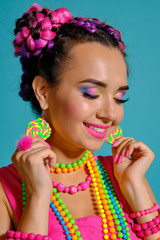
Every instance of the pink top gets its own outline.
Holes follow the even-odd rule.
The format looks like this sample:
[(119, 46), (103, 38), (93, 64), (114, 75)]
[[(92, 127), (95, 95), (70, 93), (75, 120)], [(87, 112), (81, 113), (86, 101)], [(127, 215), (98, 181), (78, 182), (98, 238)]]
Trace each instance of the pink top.
[[(18, 221), (19, 221), (23, 210), (22, 199), (22, 191), (21, 180), (13, 164), (11, 164), (8, 166), (0, 169), (0, 180), (13, 210)], [(138, 238), (132, 230), (131, 227), (133, 223), (132, 219), (128, 215), (131, 211), (131, 210), (127, 202), (121, 192), (118, 183), (115, 178), (113, 172), (113, 163), (112, 156), (105, 157), (99, 156), (99, 159), (103, 164), (108, 173), (112, 183), (115, 190), (116, 196), (117, 196), (123, 210), (125, 216), (127, 220), (131, 239), (134, 240), (142, 239), (143, 238)], [(101, 217), (95, 216), (90, 216), (76, 219), (76, 224), (78, 225), (78, 229), (81, 233), (81, 237), (85, 240), (95, 239), (99, 240), (103, 239), (102, 226)], [(48, 235), (54, 240), (65, 240), (66, 236), (63, 232), (62, 227), (54, 214), (50, 207), (49, 214), (49, 231)]]

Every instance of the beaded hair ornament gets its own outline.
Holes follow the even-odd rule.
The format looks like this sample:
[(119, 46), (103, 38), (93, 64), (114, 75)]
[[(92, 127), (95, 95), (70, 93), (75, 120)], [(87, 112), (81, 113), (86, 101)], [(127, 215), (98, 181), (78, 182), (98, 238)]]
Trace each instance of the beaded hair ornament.
[(102, 29), (112, 35), (114, 39), (118, 41), (122, 53), (125, 48), (125, 46), (121, 39), (121, 34), (118, 30), (111, 27), (105, 23), (100, 22), (100, 20), (96, 19), (90, 19), (86, 18), (78, 17), (73, 18), (69, 10), (65, 8), (58, 8), (57, 10), (53, 11), (47, 8), (43, 8), (40, 4), (34, 3), (28, 10), (27, 12), (23, 14), (22, 18), (18, 20), (16, 24), (16, 28), (15, 32), (16, 38), (13, 42), (15, 48), (15, 52), (14, 54), (17, 58), (19, 55), (23, 58), (30, 58), (30, 56), (39, 56), (43, 49), (49, 51), (53, 47), (54, 43), (54, 39), (56, 36), (59, 28), (64, 24), (71, 24), (80, 27), (84, 28), (91, 33), (95, 33), (98, 29)]

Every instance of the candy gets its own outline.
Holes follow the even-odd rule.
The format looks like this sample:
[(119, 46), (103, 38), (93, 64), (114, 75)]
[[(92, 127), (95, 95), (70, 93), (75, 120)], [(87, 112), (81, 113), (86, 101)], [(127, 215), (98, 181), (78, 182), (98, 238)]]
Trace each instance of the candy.
[(110, 144), (112, 144), (119, 138), (123, 136), (122, 130), (120, 126), (117, 126), (115, 130), (107, 137), (105, 141)]
[(43, 138), (45, 140), (49, 137), (51, 133), (51, 129), (49, 125), (44, 119), (40, 118), (37, 119), (30, 122), (29, 123), (27, 126), (25, 133), (26, 133), (26, 136), (39, 137)]

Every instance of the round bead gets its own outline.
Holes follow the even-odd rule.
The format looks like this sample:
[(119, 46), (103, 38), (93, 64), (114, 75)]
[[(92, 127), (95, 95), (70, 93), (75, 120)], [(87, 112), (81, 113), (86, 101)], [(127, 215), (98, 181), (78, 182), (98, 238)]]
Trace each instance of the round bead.
[(28, 236), (29, 235), (25, 232), (22, 232), (21, 234), (21, 238), (22, 240), (26, 240)]
[(64, 192), (67, 192), (65, 193), (69, 192), (69, 187), (65, 187), (64, 190)]
[(42, 235), (40, 234), (38, 234), (35, 236), (35, 240), (42, 240)]
[[(21, 232), (17, 231), (14, 233), (14, 238), (17, 238), (15, 239), (20, 238), (21, 234)], [(35, 235), (34, 236), (35, 238)]]
[(63, 192), (65, 188), (65, 185), (61, 183), (58, 183), (57, 185), (57, 189), (59, 192)]
[(29, 233), (28, 236), (28, 240), (34, 240), (35, 238), (35, 234), (33, 233)]
[(74, 185), (73, 185), (69, 187), (69, 192), (72, 194), (77, 193), (77, 187)]
[(82, 190), (86, 190), (88, 188), (88, 184), (85, 180), (85, 182), (83, 182), (79, 185), (82, 187)]

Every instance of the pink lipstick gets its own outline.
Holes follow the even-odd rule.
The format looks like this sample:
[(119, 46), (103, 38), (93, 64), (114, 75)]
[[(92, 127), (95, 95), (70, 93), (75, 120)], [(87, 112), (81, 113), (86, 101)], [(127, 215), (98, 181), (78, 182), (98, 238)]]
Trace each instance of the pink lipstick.
[[(97, 138), (105, 138), (107, 131), (107, 130), (110, 126), (95, 124), (91, 123), (92, 124), (88, 123), (85, 122), (85, 123), (84, 126), (87, 131), (93, 136)], [(96, 127), (100, 129), (107, 129), (102, 132), (99, 132), (95, 130), (97, 129), (90, 128), (89, 125), (95, 127)], [(85, 125), (86, 123), (88, 126)]]

